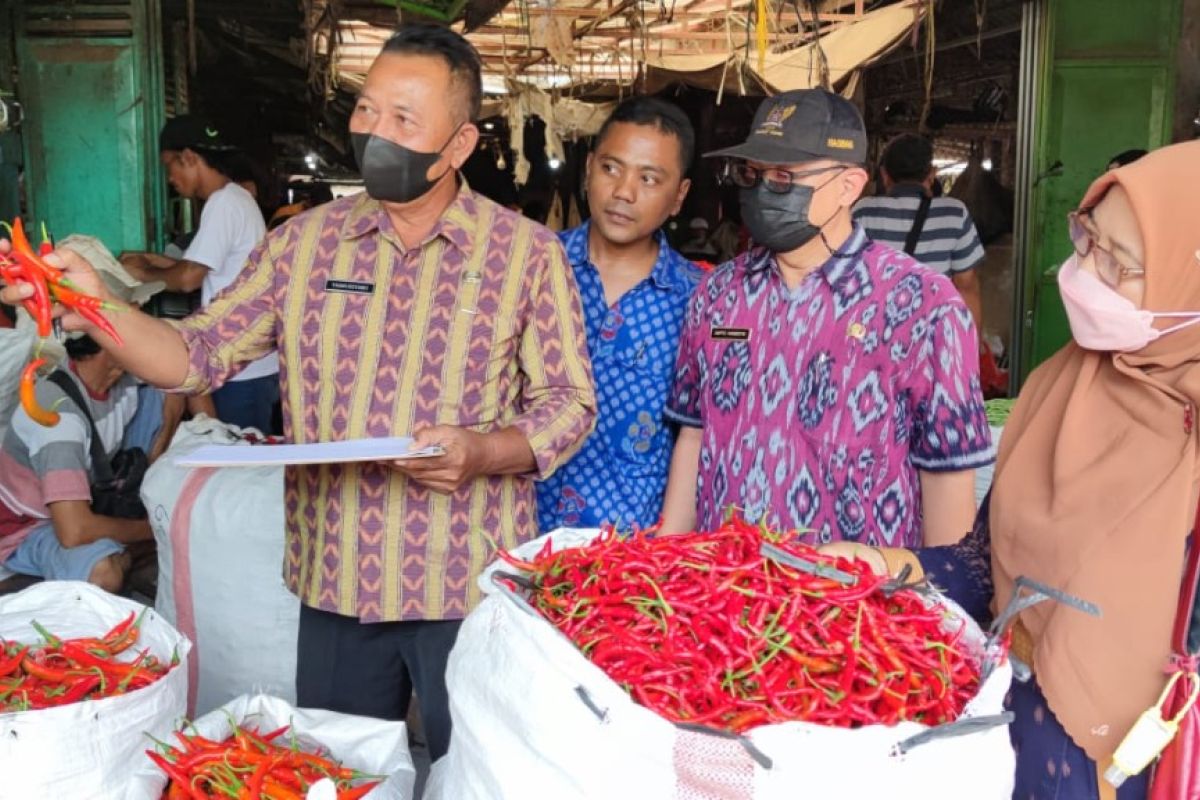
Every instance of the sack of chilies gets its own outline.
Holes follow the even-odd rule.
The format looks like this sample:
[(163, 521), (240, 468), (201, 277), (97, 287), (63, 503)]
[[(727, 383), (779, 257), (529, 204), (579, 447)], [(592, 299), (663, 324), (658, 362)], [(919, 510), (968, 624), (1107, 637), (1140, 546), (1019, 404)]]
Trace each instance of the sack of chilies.
[[(145, 738), (129, 782), (124, 800), (159, 800), (163, 798), (213, 797), (327, 800), (412, 800), (415, 772), (408, 748), (407, 729), (405, 723), (296, 707), (278, 698), (262, 694), (240, 696), (160, 741)], [(188, 794), (184, 787), (184, 781), (196, 794)]]
[(953, 603), (930, 588), (872, 575), (863, 563), (825, 557), (783, 536), (733, 519), (718, 531), (677, 536), (638, 535), (624, 538), (593, 530), (560, 530), (502, 556), (479, 578), (490, 596), (464, 621), (446, 673), (454, 728), (450, 752), (435, 768), (427, 796), (437, 800), (501, 800), (541, 796), (557, 798), (719, 798), (723, 800), (792, 799), (796, 797), (993, 798), (1011, 798), (1014, 762), (1003, 704), (1013, 673), (1002, 644), (994, 642)]
[[(0, 599), (0, 650), (18, 645), (37, 661), (31, 668), (46, 677), (51, 672), (90, 672), (70, 653), (79, 644), (85, 649), (77, 659), (97, 659), (105, 648), (96, 641), (110, 631), (130, 645), (113, 658), (126, 666), (124, 677), (109, 675), (78, 678), (92, 687), (83, 699), (49, 707), (44, 705), (66, 701), (75, 688), (45, 688), (28, 692), (19, 701), (33, 710), (0, 712), (0, 765), (5, 765), (0, 783), (0, 800), (32, 798), (88, 798), (92, 800), (123, 799), (131, 764), (142, 755), (148, 735), (165, 738), (185, 715), (187, 687), (186, 657), (191, 644), (152, 610), (82, 582), (44, 582)], [(45, 648), (47, 634), (67, 648), (67, 654), (45, 655), (60, 648)]]

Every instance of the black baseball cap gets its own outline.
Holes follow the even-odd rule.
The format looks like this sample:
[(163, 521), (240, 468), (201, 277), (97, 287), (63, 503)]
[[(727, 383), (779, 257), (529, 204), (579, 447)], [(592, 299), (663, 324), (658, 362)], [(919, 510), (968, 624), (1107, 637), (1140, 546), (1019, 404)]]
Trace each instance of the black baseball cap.
[(164, 126), (159, 137), (159, 152), (190, 149), (194, 151), (229, 151), (237, 149), (227, 142), (219, 130), (210, 120), (198, 115), (187, 114), (169, 119)]
[(867, 157), (867, 135), (862, 116), (854, 105), (839, 95), (822, 89), (809, 89), (785, 92), (764, 100), (756, 112), (748, 139), (742, 144), (707, 153), (704, 157), (723, 157), (743, 159), (775, 165), (799, 163), (827, 159), (863, 165)]

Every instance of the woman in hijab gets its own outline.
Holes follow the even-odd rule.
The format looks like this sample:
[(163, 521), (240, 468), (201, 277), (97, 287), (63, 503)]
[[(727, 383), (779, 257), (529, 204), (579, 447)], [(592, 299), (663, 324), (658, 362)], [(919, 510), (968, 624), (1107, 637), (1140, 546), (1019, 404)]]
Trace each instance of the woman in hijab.
[(1058, 279), (1074, 340), (1033, 372), (1022, 391), (1002, 437), (990, 502), (984, 502), (973, 532), (956, 546), (909, 551), (843, 545), (832, 547), (894, 573), (909, 562), (979, 618), (1008, 604), (1016, 578), (1024, 575), (1100, 606), (1099, 618), (1050, 601), (1022, 612), (1014, 632), (1012, 653), (1034, 669), (1029, 683), (1014, 683), (1012, 736), (1018, 763), (1015, 798), (1040, 800), (1145, 799), (1150, 770), (1128, 779), (1116, 793), (1101, 777), (1118, 745), (1142, 712), (1154, 705), (1165, 684), (1187, 544), (1200, 500), (1197, 406), (1200, 401), (1200, 225), (1200, 145), (1199, 141), (1164, 148), (1102, 176), (1091, 186), (1070, 221), (1074, 252), (1062, 266)]

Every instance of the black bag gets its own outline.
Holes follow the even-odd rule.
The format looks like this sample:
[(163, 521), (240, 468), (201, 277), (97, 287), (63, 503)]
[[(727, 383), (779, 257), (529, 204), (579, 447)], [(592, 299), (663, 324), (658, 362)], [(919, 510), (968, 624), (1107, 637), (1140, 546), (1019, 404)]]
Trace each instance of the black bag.
[(145, 519), (148, 515), (140, 497), (140, 487), (148, 465), (147, 454), (141, 448), (129, 448), (118, 451), (110, 461), (107, 457), (98, 431), (87, 404), (74, 381), (62, 369), (52, 373), (48, 378), (62, 389), (88, 421), (91, 431), (91, 448), (92, 474), (96, 477), (90, 488), (92, 497), (91, 506), (93, 513), (104, 516), (128, 519)]

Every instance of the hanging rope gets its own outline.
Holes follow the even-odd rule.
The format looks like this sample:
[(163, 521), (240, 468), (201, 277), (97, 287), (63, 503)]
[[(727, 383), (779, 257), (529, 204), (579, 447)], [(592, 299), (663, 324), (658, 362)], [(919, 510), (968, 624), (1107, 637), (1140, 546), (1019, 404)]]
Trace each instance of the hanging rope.
[[(813, 40), (811, 53), (809, 61), (810, 67), (810, 85), (812, 84), (811, 70), (815, 59), (820, 88), (832, 91), (830, 72), (828, 60), (821, 43), (820, 14), (816, 0), (808, 0), (809, 9), (812, 17), (813, 33)], [(800, 16), (798, 5), (796, 9), (798, 20)], [(801, 19), (801, 26), (803, 29), (803, 23)]]
[(767, 0), (755, 0), (755, 41), (758, 69), (760, 76), (765, 70), (765, 58), (768, 46), (767, 9)]
[(932, 101), (936, 47), (936, 34), (934, 0), (928, 0), (926, 8), (926, 26), (924, 72), (924, 100), (918, 126), (918, 132), (925, 132), (927, 119), (930, 111)]
[(639, 5), (636, 12), (638, 16), (638, 40), (640, 44), (641, 56), (639, 73), (642, 86), (642, 92), (645, 94), (648, 77), (647, 60), (647, 33), (648, 31), (644, 7)]
[(982, 46), (984, 26), (987, 13), (987, 0), (974, 0), (975, 10), (975, 19), (977, 27), (977, 36), (976, 47), (978, 59), (982, 60)]

